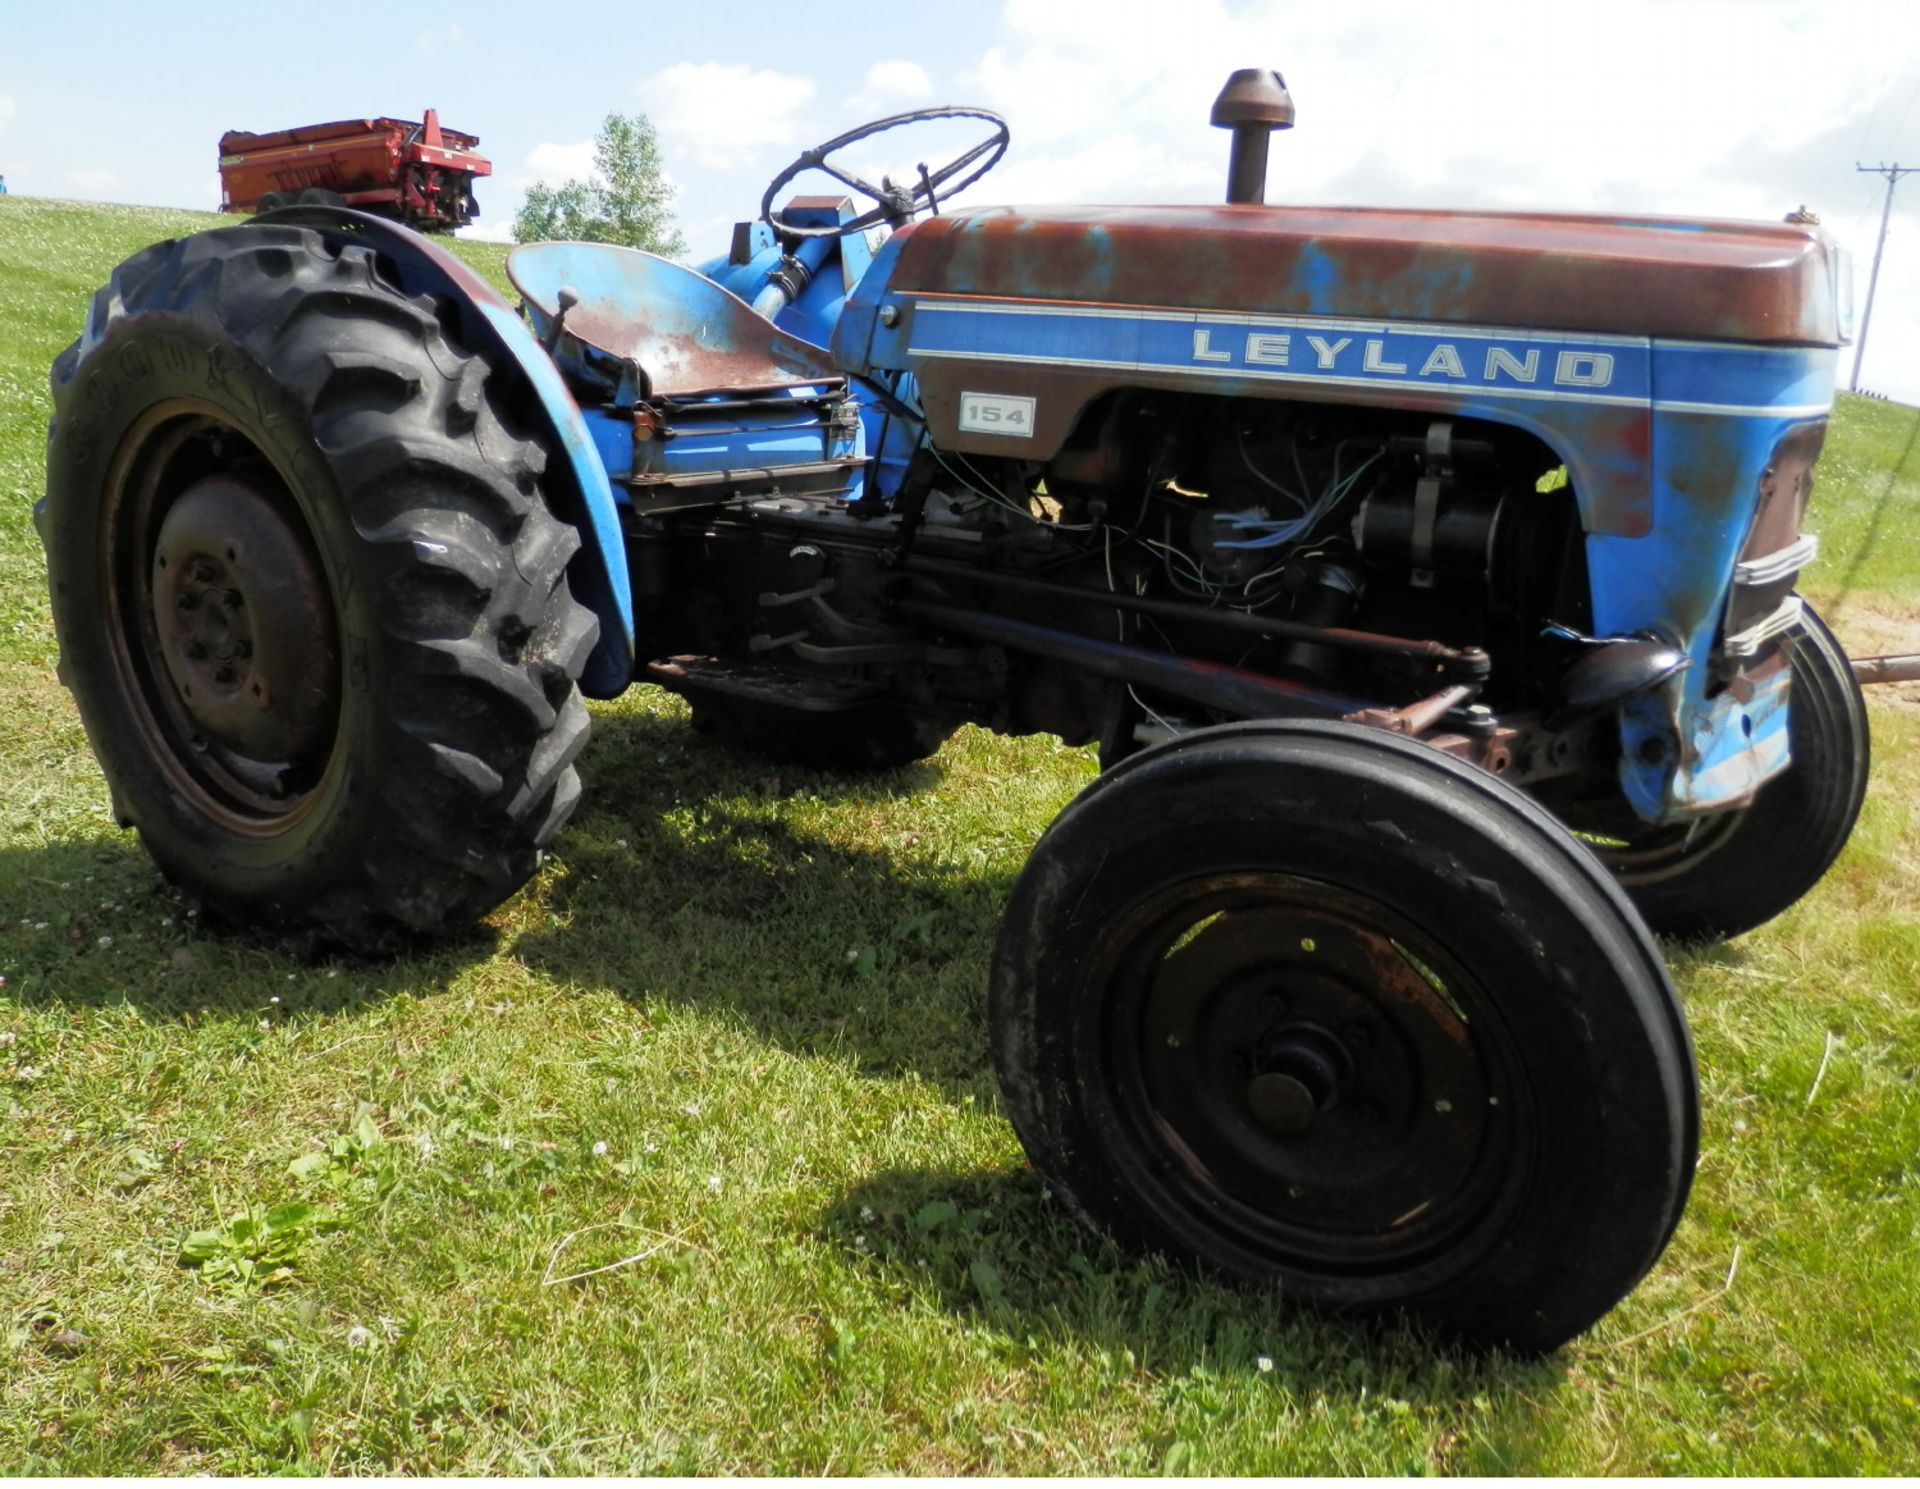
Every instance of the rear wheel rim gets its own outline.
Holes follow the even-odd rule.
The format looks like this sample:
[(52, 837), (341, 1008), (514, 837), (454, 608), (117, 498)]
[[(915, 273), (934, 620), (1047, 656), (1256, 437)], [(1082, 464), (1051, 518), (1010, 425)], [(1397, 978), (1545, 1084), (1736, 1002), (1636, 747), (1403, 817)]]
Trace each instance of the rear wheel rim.
[(1682, 824), (1652, 828), (1623, 839), (1587, 838), (1588, 845), (1622, 885), (1632, 888), (1651, 886), (1695, 872), (1703, 860), (1723, 849), (1747, 815), (1749, 808), (1735, 808)]
[(1184, 1251), (1323, 1277), (1436, 1277), (1468, 1267), (1498, 1237), (1524, 1197), (1534, 1144), (1531, 1103), (1520, 1060), (1483, 987), (1437, 939), (1370, 896), (1305, 878), (1275, 873), (1223, 873), (1167, 888), (1122, 918), (1091, 969), (1099, 1025), (1083, 1042), (1083, 1088), (1107, 1109), (1101, 1132), (1160, 1224)]
[(108, 643), (143, 753), (202, 817), (237, 837), (274, 837), (289, 830), (310, 812), (333, 771), (342, 697), (339, 632), (328, 569), (294, 495), (258, 447), (209, 404), (182, 398), (153, 406), (127, 431), (101, 497)]

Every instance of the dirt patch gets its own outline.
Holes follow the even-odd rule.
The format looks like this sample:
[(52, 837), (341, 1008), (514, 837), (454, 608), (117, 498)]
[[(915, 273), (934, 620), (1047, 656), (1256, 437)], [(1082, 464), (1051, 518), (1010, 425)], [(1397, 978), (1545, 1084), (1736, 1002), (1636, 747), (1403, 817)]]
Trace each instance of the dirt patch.
[[(1828, 619), (1850, 657), (1920, 654), (1920, 602), (1910, 603), (1877, 598), (1873, 602), (1854, 601)], [(1877, 684), (1867, 690), (1870, 702), (1920, 712), (1920, 682)]]

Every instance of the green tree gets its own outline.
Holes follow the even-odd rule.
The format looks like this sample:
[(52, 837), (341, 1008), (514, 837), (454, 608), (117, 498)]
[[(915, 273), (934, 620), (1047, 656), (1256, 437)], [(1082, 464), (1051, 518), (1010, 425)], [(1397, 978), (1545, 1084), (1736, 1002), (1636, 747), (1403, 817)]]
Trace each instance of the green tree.
[(675, 224), (670, 207), (676, 189), (665, 176), (656, 130), (645, 114), (625, 115), (611, 113), (605, 119), (596, 142), (594, 175), (588, 180), (570, 180), (555, 188), (540, 180), (529, 188), (513, 225), (516, 242), (570, 240), (615, 243), (670, 256), (685, 252), (686, 242)]

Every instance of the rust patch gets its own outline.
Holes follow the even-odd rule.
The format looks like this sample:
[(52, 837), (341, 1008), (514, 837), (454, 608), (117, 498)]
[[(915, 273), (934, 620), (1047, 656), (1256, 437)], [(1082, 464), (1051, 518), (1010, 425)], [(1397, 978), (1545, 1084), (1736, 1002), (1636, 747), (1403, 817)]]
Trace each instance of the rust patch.
[(1795, 344), (1837, 345), (1825, 239), (1817, 229), (1783, 224), (1542, 214), (1239, 205), (1063, 208), (1030, 213), (1001, 209), (924, 220), (904, 245), (890, 288), (899, 290), (1293, 314), (1328, 315)]

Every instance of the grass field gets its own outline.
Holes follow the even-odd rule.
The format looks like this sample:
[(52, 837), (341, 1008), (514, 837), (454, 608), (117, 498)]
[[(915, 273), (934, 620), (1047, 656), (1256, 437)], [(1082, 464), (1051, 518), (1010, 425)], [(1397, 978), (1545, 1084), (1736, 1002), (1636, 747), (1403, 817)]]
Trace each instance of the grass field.
[[(205, 215), (68, 205), (0, 198), (0, 1081), (0, 1471), (93, 1473), (765, 1471), (1327, 1473), (1920, 1473), (1920, 698), (1875, 697), (1876, 775), (1860, 830), (1835, 873), (1788, 917), (1727, 947), (1671, 953), (1698, 1040), (1706, 1128), (1691, 1208), (1663, 1262), (1597, 1330), (1542, 1363), (1461, 1357), (1395, 1328), (1346, 1326), (1118, 1253), (1057, 1215), (997, 1110), (981, 1005), (997, 909), (1032, 840), (1095, 771), (1087, 754), (964, 731), (932, 763), (859, 784), (751, 763), (693, 736), (678, 702), (647, 689), (596, 709), (585, 805), (537, 880), (466, 941), (388, 964), (297, 962), (261, 944), (206, 935), (108, 815), (106, 793), (61, 686), (30, 507), (41, 491), (47, 369), (115, 261), (155, 238), (215, 225)], [(1857, 648), (1920, 650), (1917, 411), (1842, 399), (1814, 506), (1827, 545), (1808, 585)], [(492, 273), (499, 249), (461, 247)]]

